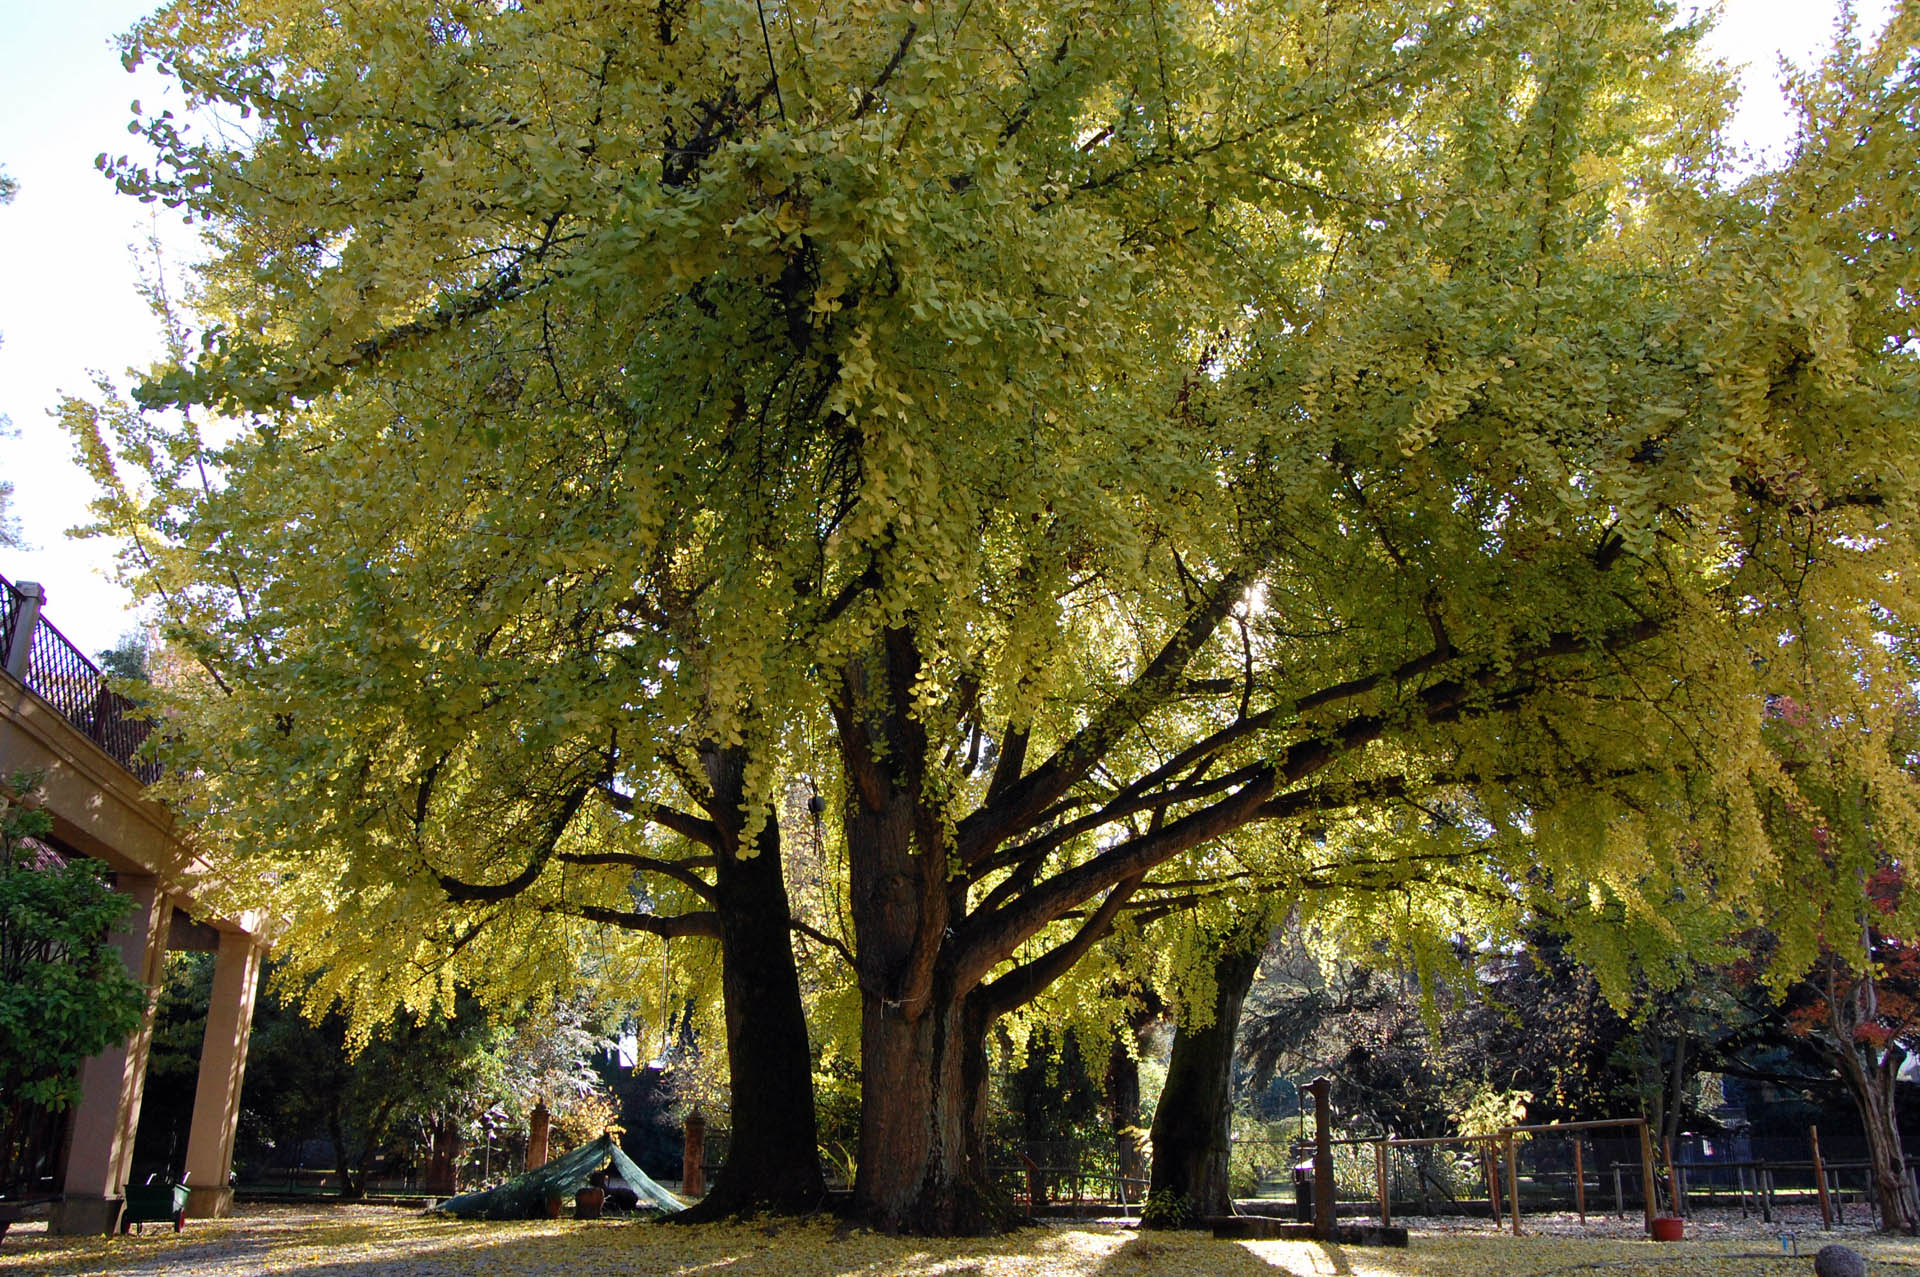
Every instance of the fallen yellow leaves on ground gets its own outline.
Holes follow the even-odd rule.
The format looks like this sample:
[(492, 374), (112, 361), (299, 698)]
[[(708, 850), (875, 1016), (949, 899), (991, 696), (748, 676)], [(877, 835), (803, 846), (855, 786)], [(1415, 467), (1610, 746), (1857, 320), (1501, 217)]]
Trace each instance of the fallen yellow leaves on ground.
[[(191, 1224), (183, 1234), (155, 1230), (138, 1237), (53, 1238), (31, 1225), (0, 1242), (0, 1274), (235, 1277), (245, 1273), (296, 1277), (458, 1277), (465, 1274), (570, 1274), (580, 1272), (735, 1277), (920, 1274), (942, 1277), (1116, 1277), (1128, 1274), (1321, 1277), (1780, 1277), (1809, 1273), (1821, 1236), (1804, 1233), (1799, 1257), (1784, 1255), (1769, 1237), (1659, 1244), (1636, 1240), (1496, 1235), (1416, 1235), (1407, 1251), (1289, 1242), (1225, 1242), (1203, 1234), (1144, 1234), (1113, 1224), (1035, 1227), (1002, 1238), (937, 1240), (890, 1237), (824, 1220), (696, 1227), (605, 1221), (464, 1222), (384, 1207), (256, 1207), (230, 1220)], [(1849, 1234), (1844, 1241), (1867, 1256), (1876, 1274), (1920, 1271), (1920, 1241)]]

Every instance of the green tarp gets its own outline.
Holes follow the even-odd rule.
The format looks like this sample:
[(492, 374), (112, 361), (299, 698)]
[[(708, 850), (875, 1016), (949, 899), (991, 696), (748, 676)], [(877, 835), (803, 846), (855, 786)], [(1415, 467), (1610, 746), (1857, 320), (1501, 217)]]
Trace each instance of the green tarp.
[(640, 1212), (671, 1213), (684, 1209), (684, 1203), (654, 1181), (621, 1151), (610, 1135), (604, 1135), (597, 1140), (492, 1189), (470, 1192), (449, 1199), (433, 1208), (465, 1218), (498, 1219), (529, 1219), (544, 1214), (544, 1202), (551, 1194), (569, 1198), (587, 1185), (591, 1175), (611, 1163), (613, 1172), (638, 1195)]

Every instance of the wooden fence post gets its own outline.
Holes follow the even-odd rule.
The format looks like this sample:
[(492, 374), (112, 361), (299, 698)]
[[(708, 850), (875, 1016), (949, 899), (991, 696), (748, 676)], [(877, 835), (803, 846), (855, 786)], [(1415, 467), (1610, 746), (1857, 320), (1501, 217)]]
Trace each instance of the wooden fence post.
[(1482, 1156), (1488, 1187), (1491, 1216), (1494, 1227), (1498, 1230), (1502, 1227), (1503, 1213), (1500, 1201), (1501, 1194), (1496, 1155), (1490, 1140), (1482, 1140)]
[(1668, 1175), (1670, 1198), (1674, 1216), (1679, 1217), (1684, 1216), (1684, 1201), (1681, 1191), (1679, 1177), (1672, 1150), (1672, 1142), (1670, 1138), (1663, 1138), (1663, 1150), (1665, 1155)]
[(1654, 1158), (1650, 1134), (1646, 1121), (1643, 1117), (1638, 1124), (1642, 1157), (1642, 1172), (1644, 1203), (1647, 1234), (1652, 1236), (1652, 1226), (1657, 1210), (1654, 1170)]
[(548, 1160), (550, 1140), (551, 1115), (542, 1098), (535, 1106), (529, 1116), (529, 1131), (525, 1169), (533, 1170), (544, 1166)]
[(1580, 1138), (1576, 1137), (1574, 1143), (1574, 1170), (1576, 1207), (1580, 1221), (1584, 1225), (1586, 1221), (1586, 1214), (1583, 1157)]
[(1382, 1137), (1376, 1144), (1376, 1161), (1379, 1201), (1379, 1214), (1381, 1226), (1386, 1227), (1391, 1224), (1391, 1185), (1388, 1146), (1386, 1136)]
[(1809, 1126), (1809, 1134), (1815, 1183), (1823, 1221), (1823, 1230), (1831, 1230), (1833, 1222), (1827, 1184), (1818, 1136), (1817, 1126)]
[(1511, 1203), (1511, 1227), (1514, 1237), (1522, 1236), (1521, 1211), (1517, 1169), (1517, 1142), (1515, 1134), (1509, 1129), (1505, 1137), (1508, 1184)]

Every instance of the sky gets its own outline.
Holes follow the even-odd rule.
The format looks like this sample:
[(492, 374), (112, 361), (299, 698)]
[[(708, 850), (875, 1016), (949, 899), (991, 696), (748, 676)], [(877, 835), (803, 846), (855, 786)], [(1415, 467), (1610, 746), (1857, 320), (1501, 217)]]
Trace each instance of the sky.
[[(0, 439), (0, 477), (14, 484), (13, 508), (28, 546), (0, 549), (0, 576), (43, 583), (48, 595), (44, 616), (84, 650), (97, 653), (141, 626), (125, 591), (112, 581), (112, 546), (97, 540), (74, 540), (66, 532), (86, 520), (93, 484), (73, 461), (73, 445), (51, 417), (63, 394), (87, 394), (95, 371), (120, 377), (158, 355), (156, 327), (140, 294), (135, 248), (157, 232), (171, 257), (184, 262), (196, 243), (191, 230), (119, 194), (94, 169), (95, 155), (128, 153), (135, 141), (126, 132), (132, 100), (149, 107), (169, 100), (165, 84), (148, 69), (130, 75), (120, 65), (114, 39), (153, 7), (141, 0), (0, 0), (0, 164), (21, 186), (14, 203), (0, 207), (0, 412), (10, 417), (19, 437)], [(1804, 65), (1816, 59), (1831, 36), (1837, 0), (1727, 0), (1708, 52), (1742, 71), (1744, 98), (1733, 128), (1735, 140), (1777, 157), (1783, 153), (1793, 127), (1778, 94), (1776, 68), (1781, 55)], [(1874, 33), (1884, 24), (1891, 0), (1857, 0), (1862, 26)]]

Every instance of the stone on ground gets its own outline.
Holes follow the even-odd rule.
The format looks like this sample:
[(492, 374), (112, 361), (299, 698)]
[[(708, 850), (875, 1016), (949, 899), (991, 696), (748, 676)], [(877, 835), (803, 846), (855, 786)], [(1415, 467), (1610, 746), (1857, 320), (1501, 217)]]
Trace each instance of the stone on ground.
[(1864, 1257), (1844, 1245), (1830, 1244), (1820, 1249), (1815, 1258), (1814, 1270), (1816, 1277), (1866, 1277), (1867, 1269)]

